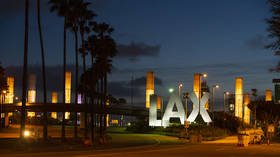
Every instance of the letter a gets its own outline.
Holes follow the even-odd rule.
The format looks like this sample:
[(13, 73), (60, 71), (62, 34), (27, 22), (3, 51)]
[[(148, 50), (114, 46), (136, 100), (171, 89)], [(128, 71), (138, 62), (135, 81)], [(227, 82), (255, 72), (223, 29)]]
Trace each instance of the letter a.
[[(183, 107), (182, 102), (178, 95), (173, 93), (172, 94), (167, 105), (165, 112), (162, 119), (162, 124), (163, 122), (162, 126), (165, 127), (169, 126), (169, 121), (171, 117), (174, 118), (180, 118), (180, 121), (182, 125), (183, 125), (186, 118), (185, 116), (185, 112)], [(177, 112), (173, 111), (173, 108), (176, 103), (177, 111), (175, 111)]]

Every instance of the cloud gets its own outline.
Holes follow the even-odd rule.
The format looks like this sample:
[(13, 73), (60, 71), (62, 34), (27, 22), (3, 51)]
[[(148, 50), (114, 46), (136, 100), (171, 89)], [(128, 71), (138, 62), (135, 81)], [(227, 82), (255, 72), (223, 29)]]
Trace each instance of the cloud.
[[(132, 91), (131, 87), (127, 81), (113, 81), (108, 83), (108, 92), (114, 96), (119, 97), (126, 97), (130, 96)], [(141, 88), (135, 87), (134, 85), (133, 90), (133, 95), (136, 96), (142, 95), (142, 91)]]
[(121, 44), (118, 45), (118, 57), (125, 58), (131, 59), (129, 60), (133, 62), (139, 60), (139, 57), (157, 57), (159, 54), (160, 50), (160, 46), (158, 45), (148, 45), (144, 43), (138, 42), (140, 43), (131, 42), (131, 43), (127, 45)]
[(265, 49), (265, 45), (266, 46), (268, 41), (267, 40), (265, 36), (261, 35), (257, 34), (259, 35), (257, 35), (250, 39), (245, 41), (244, 44), (245, 47), (251, 50), (261, 50)]

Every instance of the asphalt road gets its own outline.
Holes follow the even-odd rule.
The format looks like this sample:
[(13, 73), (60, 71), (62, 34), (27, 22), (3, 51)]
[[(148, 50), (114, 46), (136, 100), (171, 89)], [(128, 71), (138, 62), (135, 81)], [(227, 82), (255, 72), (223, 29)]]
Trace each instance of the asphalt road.
[(53, 157), (51, 156), (58, 157), (91, 157), (205, 157), (212, 157), (210, 156), (217, 157), (222, 157), (220, 156), (229, 157), (261, 157), (280, 156), (280, 144), (262, 145), (252, 145), (248, 147), (238, 147), (232, 144), (212, 144), (206, 143), (208, 144), (195, 144), (173, 145), (160, 145), (136, 147), (119, 149), (104, 150), (80, 151), (56, 152), (35, 153), (23, 154), (12, 154), (8, 155), (6, 154), (3, 156), (10, 157), (8, 156), (15, 157), (20, 157), (29, 156), (36, 157), (34, 156), (47, 157)]

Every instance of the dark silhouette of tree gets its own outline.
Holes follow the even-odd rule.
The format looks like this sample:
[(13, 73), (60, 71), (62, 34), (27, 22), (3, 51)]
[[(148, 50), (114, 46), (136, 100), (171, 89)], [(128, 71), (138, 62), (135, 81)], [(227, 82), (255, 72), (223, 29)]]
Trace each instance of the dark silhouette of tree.
[(256, 117), (260, 125), (263, 129), (265, 131), (266, 131), (269, 124), (273, 124), (276, 128), (278, 126), (280, 118), (280, 105), (278, 104), (276, 104), (272, 101), (267, 102), (263, 99), (259, 98), (253, 101), (249, 104), (249, 107), (251, 110), (256, 108)]
[(28, 57), (28, 38), (29, 20), (29, 0), (25, 0), (25, 27), (24, 44), (24, 61), (23, 68), (22, 85), (22, 97), (21, 118), (20, 136), (20, 138), (23, 138), (23, 133), (25, 129), (26, 110), (26, 99), (27, 81), (27, 75)]
[(7, 83), (5, 73), (5, 69), (1, 66), (1, 62), (0, 65), (0, 90), (2, 94), (2, 91), (7, 90)]
[[(72, 14), (68, 16), (68, 25), (72, 30), (74, 32), (75, 40), (75, 83), (75, 103), (79, 102), (78, 101), (78, 72), (79, 74), (78, 69), (79, 64), (78, 61), (78, 21), (79, 17), (80, 9), (82, 9), (80, 6), (82, 5), (82, 1), (81, 0), (77, 0), (73, 5), (73, 9), (70, 13)], [(77, 112), (74, 112), (74, 137), (76, 140), (78, 136), (77, 125)]]
[[(256, 116), (257, 112), (257, 108), (256, 110), (257, 106), (257, 103), (252, 103), (253, 107), (251, 110), (252, 112), (253, 110), (253, 116), (254, 120), (253, 118), (254, 127), (256, 128), (257, 122), (257, 114)], [(254, 101), (256, 102), (258, 94), (257, 96), (257, 89), (251, 89), (252, 95), (254, 97)]]
[[(274, 51), (274, 53), (276, 56), (280, 56), (280, 0), (268, 0), (268, 1), (270, 5), (270, 10), (272, 14), (272, 17), (266, 20), (268, 25), (268, 29), (267, 30), (269, 34), (269, 38), (273, 39), (272, 40), (270, 44), (266, 46), (268, 48)], [(280, 61), (278, 61), (278, 63), (275, 68), (269, 69), (272, 71), (280, 72)]]
[[(71, 9), (70, 1), (71, 2), (74, 0), (51, 0), (49, 1), (50, 7), (50, 11), (52, 12), (56, 11), (58, 16), (60, 16), (64, 18), (63, 35), (63, 83), (62, 81), (63, 87), (63, 103), (65, 103), (65, 83), (66, 77), (65, 79), (66, 65), (66, 46), (67, 28), (69, 23), (68, 22)], [(61, 137), (64, 142), (65, 138), (65, 112), (63, 112), (62, 115), (62, 124)]]
[[(96, 54), (96, 64), (99, 70), (100, 70), (101, 78), (100, 76), (101, 88), (102, 97), (101, 100), (101, 107), (104, 111), (105, 110), (105, 106), (107, 95), (107, 73), (111, 73), (112, 63), (112, 58), (116, 55), (117, 51), (116, 45), (115, 41), (111, 38), (111, 33), (113, 32), (113, 28), (109, 25), (105, 23), (93, 23), (93, 30), (96, 34), (95, 41), (93, 50)], [(100, 137), (103, 138), (103, 142), (105, 139), (105, 135), (104, 135), (106, 127), (106, 119), (107, 115), (103, 114), (100, 118), (100, 125), (103, 122), (103, 129), (101, 125), (100, 126)]]
[[(41, 25), (41, 15), (40, 4), (40, 0), (37, 0), (37, 18), (38, 28), (40, 40), (41, 53), (42, 67), (43, 86), (43, 103), (46, 104), (47, 102), (46, 84), (46, 80), (45, 63), (45, 54), (44, 50), (43, 37)], [(43, 136), (44, 140), (47, 140), (48, 134), (48, 132), (47, 128), (48, 122), (47, 113), (46, 108), (43, 113), (43, 120), (44, 118), (43, 125), (44, 123), (43, 132)]]

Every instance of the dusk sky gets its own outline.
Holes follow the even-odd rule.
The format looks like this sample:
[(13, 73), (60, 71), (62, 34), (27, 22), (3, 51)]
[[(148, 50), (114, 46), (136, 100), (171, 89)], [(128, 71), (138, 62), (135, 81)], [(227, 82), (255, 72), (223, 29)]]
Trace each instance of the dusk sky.
[[(234, 77), (244, 76), (244, 91), (249, 93), (251, 88), (257, 88), (262, 95), (267, 88), (273, 89), (272, 78), (279, 77), (279, 73), (272, 73), (268, 70), (276, 65), (279, 58), (273, 56), (273, 51), (264, 49), (269, 40), (267, 36), (265, 19), (271, 16), (266, 0), (214, 0), (210, 1), (202, 0), (91, 0), (91, 8), (97, 15), (96, 20), (100, 22), (106, 22), (112, 25), (115, 29), (113, 36), (119, 46), (119, 56), (114, 59), (114, 69), (109, 78), (109, 91), (118, 96), (130, 98), (129, 82), (133, 76), (140, 84), (135, 83), (135, 100), (143, 103), (145, 94), (142, 77), (146, 75), (147, 70), (153, 70), (159, 80), (155, 91), (167, 98), (168, 88), (176, 88), (179, 82), (183, 83), (185, 91), (192, 92), (193, 73), (198, 72), (204, 72), (208, 74), (207, 82), (210, 86), (218, 82), (221, 87), (217, 92), (217, 97), (221, 98), (224, 91), (234, 92)], [(24, 17), (24, 1), (14, 0), (0, 0), (0, 61), (7, 70), (8, 75), (16, 72), (9, 72), (9, 68), (15, 70), (17, 66), (21, 66), (23, 61)], [(63, 19), (48, 11), (47, 0), (42, 0), (43, 11), (42, 16), (42, 21), (46, 53), (46, 65), (53, 67), (62, 64), (63, 23)], [(36, 23), (35, 0), (31, 0), (33, 8), (30, 12), (30, 22), (29, 65), (40, 66), (40, 57), (38, 28)], [(67, 53), (67, 61), (69, 65), (74, 63), (74, 35), (69, 30)], [(58, 69), (56, 74), (61, 75), (62, 70)]]

